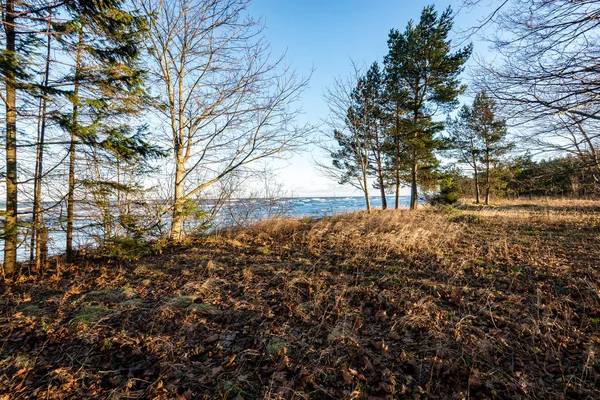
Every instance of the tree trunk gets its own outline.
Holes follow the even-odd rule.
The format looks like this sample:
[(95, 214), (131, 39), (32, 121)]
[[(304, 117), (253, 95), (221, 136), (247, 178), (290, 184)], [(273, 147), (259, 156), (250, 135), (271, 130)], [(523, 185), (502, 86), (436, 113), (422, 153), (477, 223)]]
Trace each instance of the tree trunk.
[(400, 186), (401, 188), (400, 179), (400, 172), (398, 168), (399, 167), (396, 167), (396, 171), (395, 190), (395, 209), (399, 209), (400, 207)]
[(366, 204), (367, 212), (370, 213), (372, 212), (371, 202), (369, 194), (369, 190), (367, 172), (366, 168), (363, 168), (363, 182), (364, 192)]
[(385, 210), (387, 209), (387, 201), (386, 194), (385, 190), (383, 177), (381, 173), (380, 172), (379, 178), (380, 192), (382, 204), (382, 209)]
[(74, 209), (75, 173), (76, 149), (78, 122), (79, 88), (80, 84), (79, 79), (81, 64), (81, 56), (83, 41), (83, 36), (80, 29), (77, 50), (75, 72), (73, 100), (73, 109), (70, 144), (69, 151), (69, 174), (68, 183), (67, 206), (67, 222), (66, 245), (66, 256), (67, 262), (72, 261), (73, 255), (73, 241), (74, 219)]
[(176, 157), (175, 185), (174, 190), (173, 209), (171, 227), (171, 239), (174, 241), (181, 241), (183, 234), (183, 222), (184, 218), (183, 211), (183, 181), (184, 171), (183, 164), (181, 160), (182, 155), (180, 154), (181, 150), (176, 145), (175, 153)]
[(486, 152), (486, 186), (485, 201), (485, 205), (489, 205), (490, 185), (490, 160), (489, 149), (487, 149)]
[(400, 134), (399, 109), (397, 104), (396, 106), (396, 123), (395, 132), (396, 138), (395, 149), (396, 153), (395, 168), (395, 183), (396, 187), (395, 198), (395, 209), (400, 209), (400, 148)]
[(379, 129), (375, 128), (376, 151), (377, 173), (378, 183), (380, 188), (380, 192), (382, 204), (382, 208), (383, 210), (387, 209), (387, 201), (384, 182), (385, 182), (384, 177), (383, 167), (381, 157), (382, 151), (380, 143)]
[(411, 193), (410, 208), (411, 210), (415, 210), (417, 208), (418, 204), (418, 188), (417, 184), (418, 170), (418, 166), (416, 160), (413, 160), (412, 164), (411, 173)]
[[(73, 133), (71, 133), (71, 142), (69, 148), (69, 172), (68, 183), (67, 206), (66, 244), (66, 256), (67, 262), (72, 261), (73, 255), (73, 238), (74, 216), (74, 201), (75, 179), (75, 157), (77, 136)], [(74, 114), (77, 107), (73, 106)], [(76, 121), (76, 118), (72, 119)]]
[[(418, 173), (418, 164), (416, 146), (417, 141), (418, 137), (417, 125), (418, 121), (418, 116), (419, 108), (414, 110), (413, 121), (413, 134), (412, 153), (411, 184), (411, 190), (410, 209), (413, 210), (417, 209), (418, 205), (418, 187), (417, 183)], [(417, 88), (417, 94), (419, 91)]]
[(17, 177), (17, 148), (16, 137), (17, 133), (16, 126), (17, 117), (16, 108), (16, 79), (15, 72), (17, 65), (15, 51), (15, 1), (7, 0), (4, 15), (4, 26), (6, 37), (5, 71), (6, 123), (6, 138), (5, 142), (6, 156), (6, 210), (4, 232), (4, 273), (9, 276), (16, 271), (18, 228), (17, 212), (18, 204)]
[[(418, 203), (418, 187), (417, 183), (418, 173), (418, 167), (417, 156), (415, 147), (418, 134), (416, 131), (413, 134), (414, 143), (412, 145), (412, 151), (411, 182), (411, 190), (410, 209), (413, 210), (417, 209)], [(417, 114), (415, 111), (414, 125), (416, 128), (417, 120)]]
[(477, 165), (475, 160), (473, 160), (474, 162), (474, 176), (475, 196), (475, 203), (478, 204), (480, 203), (479, 194), (479, 181)]
[(51, 41), (52, 37), (50, 33), (52, 17), (51, 11), (48, 20), (46, 57), (43, 84), (43, 91), (41, 100), (40, 121), (36, 154), (36, 162), (34, 180), (34, 195), (33, 214), (32, 219), (33, 225), (31, 241), (30, 262), (35, 260), (35, 269), (38, 271), (43, 263), (41, 258), (42, 246), (46, 246), (43, 240), (47, 239), (47, 230), (45, 235), (41, 235), (42, 224), (43, 226), (41, 200), (41, 193), (43, 174), (43, 163), (46, 125), (47, 121), (46, 115), (47, 111), (47, 89), (49, 80), (51, 49)]

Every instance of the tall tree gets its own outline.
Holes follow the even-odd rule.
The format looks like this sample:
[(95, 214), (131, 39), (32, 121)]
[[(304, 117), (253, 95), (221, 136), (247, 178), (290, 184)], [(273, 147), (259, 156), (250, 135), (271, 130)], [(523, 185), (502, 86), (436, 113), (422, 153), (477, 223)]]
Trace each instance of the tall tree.
[(360, 190), (364, 194), (366, 210), (371, 211), (370, 187), (369, 178), (372, 167), (372, 156), (371, 152), (372, 142), (372, 123), (374, 99), (366, 100), (372, 91), (365, 86), (366, 81), (358, 67), (354, 64), (354, 72), (346, 79), (336, 79), (334, 85), (328, 89), (325, 97), (330, 113), (327, 127), (332, 134), (333, 145), (326, 144), (324, 148), (331, 159), (331, 163), (319, 163), (318, 168), (328, 177), (334, 179), (340, 184), (348, 184)]
[(457, 96), (465, 90), (465, 86), (457, 79), (472, 51), (471, 44), (453, 53), (449, 37), (453, 24), (451, 8), (447, 8), (439, 17), (433, 6), (424, 7), (418, 25), (410, 21), (402, 34), (396, 30), (390, 31), (388, 43), (389, 52), (386, 59), (388, 70), (397, 81), (396, 85), (406, 91), (406, 98), (403, 103), (403, 109), (408, 113), (405, 117), (406, 132), (404, 140), (410, 165), (411, 197), (410, 208), (415, 209), (418, 204), (418, 177), (419, 169), (422, 165), (429, 166), (436, 163), (434, 152), (442, 143), (434, 136), (443, 128), (443, 124), (433, 120), (439, 109), (448, 110), (457, 104)]
[(375, 61), (367, 71), (365, 75), (358, 80), (357, 86), (353, 93), (354, 111), (356, 115), (356, 122), (359, 123), (358, 129), (362, 131), (361, 135), (365, 143), (365, 147), (368, 154), (368, 161), (367, 165), (369, 174), (374, 176), (376, 182), (374, 187), (379, 189), (382, 203), (382, 209), (387, 209), (386, 188), (387, 184), (386, 173), (386, 160), (385, 143), (387, 124), (387, 116), (383, 106), (383, 100), (384, 80), (378, 64)]
[(6, 121), (5, 146), (6, 155), (6, 206), (4, 226), (4, 273), (10, 275), (14, 273), (16, 269), (18, 232), (17, 209), (18, 205), (17, 176), (17, 113), (16, 98), (17, 84), (16, 77), (18, 70), (16, 51), (16, 0), (7, 0), (3, 9), (3, 26), (5, 34), (5, 48), (2, 55), (2, 74), (4, 78), (5, 94), (4, 100), (6, 109), (5, 117)]
[(485, 204), (488, 205), (490, 194), (492, 169), (493, 165), (499, 162), (501, 157), (509, 151), (512, 147), (512, 143), (507, 142), (507, 130), (506, 121), (496, 117), (496, 102), (488, 97), (486, 92), (482, 92), (475, 96), (469, 121), (469, 126), (474, 132), (476, 136), (481, 142), (480, 158), (485, 167)]
[[(60, 123), (69, 135), (69, 152), (66, 230), (66, 256), (68, 261), (72, 258), (74, 249), (73, 245), (77, 175), (76, 164), (78, 157), (78, 148), (82, 143), (91, 149), (92, 156), (97, 158), (98, 149), (114, 153), (119, 158), (123, 152), (139, 151), (145, 154), (150, 147), (147, 143), (131, 140), (130, 129), (123, 126), (123, 118), (138, 113), (145, 95), (142, 88), (143, 78), (137, 63), (139, 52), (140, 30), (143, 26), (143, 19), (125, 10), (122, 1), (115, 1), (103, 7), (103, 13), (90, 15), (75, 11), (71, 12), (72, 19), (61, 24), (58, 39), (64, 50), (73, 57), (72, 74), (64, 77), (64, 85), (72, 87), (72, 90), (64, 90), (71, 105), (70, 113), (62, 114)], [(94, 190), (100, 190), (96, 181)]]
[(49, 90), (52, 46), (53, 38), (53, 9), (50, 9), (47, 19), (45, 56), (43, 67), (38, 113), (37, 130), (37, 138), (35, 162), (33, 195), (32, 218), (32, 226), (30, 242), (30, 264), (34, 261), (36, 270), (39, 270), (42, 262), (42, 248), (44, 240), (41, 236), (44, 228), (42, 208), (42, 182), (44, 175), (44, 159), (48, 114)]
[(476, 205), (480, 203), (480, 157), (483, 150), (483, 145), (481, 139), (478, 135), (471, 122), (473, 111), (471, 107), (465, 105), (460, 110), (455, 118), (448, 118), (446, 125), (446, 129), (449, 134), (449, 139), (452, 153), (456, 157), (458, 162), (467, 164), (473, 171), (473, 180)]
[(260, 24), (248, 16), (248, 0), (135, 0), (134, 4), (149, 16), (149, 30), (147, 47), (152, 57), (147, 67), (154, 79), (153, 83), (158, 100), (156, 109), (168, 134), (172, 156), (173, 179), (171, 237), (175, 242), (183, 238), (186, 213), (194, 198), (226, 178), (249, 167), (257, 161), (280, 155), (303, 144), (310, 130), (295, 123), (295, 118), (300, 110), (295, 105), (308, 81), (296, 78), (283, 59), (270, 60), (269, 48), (262, 37)]
[(407, 113), (405, 106), (408, 96), (408, 90), (405, 82), (400, 75), (401, 73), (398, 56), (391, 51), (384, 57), (385, 75), (385, 79), (384, 106), (390, 121), (390, 129), (386, 139), (386, 148), (388, 155), (388, 161), (393, 171), (393, 179), (395, 187), (395, 208), (400, 209), (400, 191), (403, 180), (402, 173), (406, 166), (406, 137), (407, 131), (405, 117)]

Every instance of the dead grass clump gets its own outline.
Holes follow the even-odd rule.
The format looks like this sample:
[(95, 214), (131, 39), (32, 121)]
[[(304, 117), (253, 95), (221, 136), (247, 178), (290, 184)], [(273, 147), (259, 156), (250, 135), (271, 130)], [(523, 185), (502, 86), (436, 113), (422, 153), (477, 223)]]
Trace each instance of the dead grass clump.
[(310, 219), (276, 218), (271, 218), (259, 222), (243, 230), (235, 230), (231, 232), (235, 240), (242, 242), (272, 243), (278, 243), (287, 242), (294, 237), (296, 233), (310, 221)]
[(375, 254), (383, 257), (394, 254), (407, 255), (429, 253), (442, 254), (450, 243), (454, 242), (459, 232), (446, 215), (437, 214), (424, 210), (414, 212), (387, 210), (371, 214), (363, 213), (356, 213), (319, 220), (311, 228), (304, 239), (310, 248), (318, 252), (325, 247), (329, 250), (334, 249), (345, 253), (350, 252), (368, 255)]

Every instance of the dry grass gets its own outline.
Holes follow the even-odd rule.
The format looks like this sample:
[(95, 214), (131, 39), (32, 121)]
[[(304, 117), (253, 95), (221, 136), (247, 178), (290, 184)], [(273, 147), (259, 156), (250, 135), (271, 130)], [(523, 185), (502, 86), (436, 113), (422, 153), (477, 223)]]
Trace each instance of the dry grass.
[(466, 205), (459, 209), (425, 209), (415, 212), (356, 213), (317, 220), (270, 219), (247, 229), (222, 233), (124, 266), (90, 258), (57, 276), (54, 271), (3, 286), (0, 320), (0, 395), (9, 398), (221, 398), (242, 399), (267, 398), (366, 399), (389, 398), (600, 398), (598, 349), (600, 345), (600, 219), (598, 202), (560, 202), (529, 203), (525, 201), (482, 207)]

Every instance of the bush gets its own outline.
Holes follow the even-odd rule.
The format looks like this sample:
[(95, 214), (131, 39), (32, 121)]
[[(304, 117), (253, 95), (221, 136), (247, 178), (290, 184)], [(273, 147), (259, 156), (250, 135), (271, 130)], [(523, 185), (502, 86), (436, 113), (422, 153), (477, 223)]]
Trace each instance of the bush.
[(132, 261), (137, 260), (143, 256), (151, 254), (155, 251), (154, 246), (150, 243), (140, 239), (128, 237), (113, 237), (108, 239), (99, 251), (102, 256), (123, 261)]
[(451, 205), (457, 203), (460, 198), (459, 192), (454, 175), (448, 174), (441, 178), (439, 186), (439, 192), (432, 197), (429, 201), (432, 205)]

